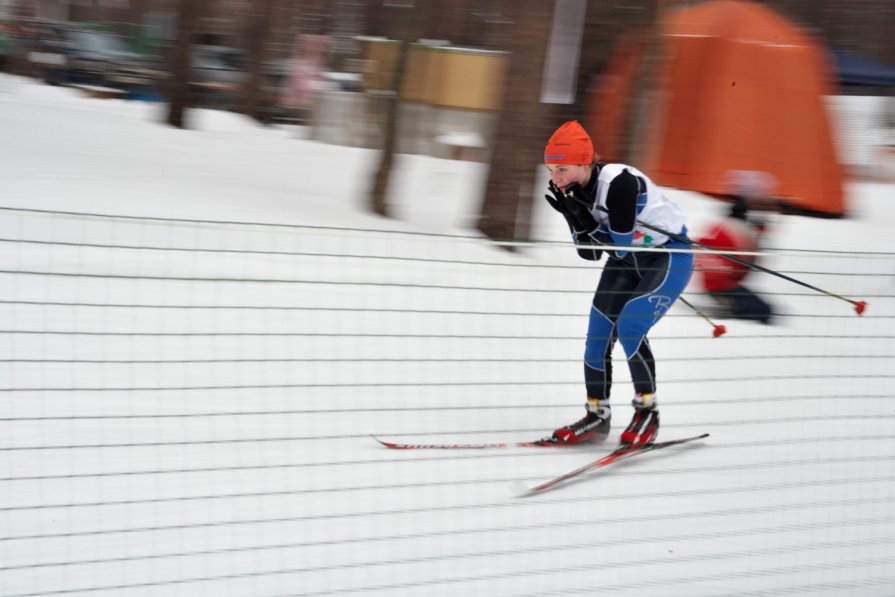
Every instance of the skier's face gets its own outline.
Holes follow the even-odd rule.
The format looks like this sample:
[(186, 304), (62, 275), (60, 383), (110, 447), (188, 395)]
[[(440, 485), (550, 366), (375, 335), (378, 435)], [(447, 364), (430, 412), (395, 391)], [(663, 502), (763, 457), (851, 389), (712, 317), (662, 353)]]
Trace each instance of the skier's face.
[(564, 192), (572, 184), (577, 183), (583, 186), (589, 181), (591, 170), (591, 165), (585, 165), (547, 164), (546, 166), (550, 174), (551, 181)]

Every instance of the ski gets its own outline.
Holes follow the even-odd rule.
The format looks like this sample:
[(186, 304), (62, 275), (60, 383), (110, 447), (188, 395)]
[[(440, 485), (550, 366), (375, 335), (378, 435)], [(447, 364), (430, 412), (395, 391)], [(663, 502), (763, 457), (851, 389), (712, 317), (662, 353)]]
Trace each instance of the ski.
[(704, 433), (696, 436), (647, 444), (643, 446), (620, 446), (608, 455), (528, 490), (523, 496), (541, 493), (554, 487), (589, 470), (604, 467), (624, 459), (637, 455), (709, 437), (709, 433)]
[(479, 449), (529, 448), (540, 447), (585, 447), (594, 445), (597, 442), (591, 443), (584, 443), (572, 444), (556, 441), (549, 437), (540, 440), (517, 442), (473, 443), (416, 444), (401, 443), (386, 441), (375, 436), (371, 436), (375, 440), (382, 445), (390, 449), (403, 450), (431, 449), (435, 450), (464, 449), (472, 450)]

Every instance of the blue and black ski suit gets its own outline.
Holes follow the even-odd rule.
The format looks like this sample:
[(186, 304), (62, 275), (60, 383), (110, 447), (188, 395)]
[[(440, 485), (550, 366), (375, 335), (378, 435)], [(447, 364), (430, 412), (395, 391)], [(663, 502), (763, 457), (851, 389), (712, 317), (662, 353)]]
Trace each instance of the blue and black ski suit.
[[(682, 237), (686, 236), (686, 216), (678, 206), (668, 200), (651, 180), (635, 168), (622, 164), (596, 164), (590, 180), (585, 186), (573, 185), (564, 194), (551, 184), (552, 197), (546, 197), (552, 206), (565, 216), (581, 257), (596, 262), (604, 250), (608, 257), (592, 301), (584, 357), (585, 384), (589, 398), (609, 399), (612, 381), (611, 352), (616, 339), (623, 345), (636, 393), (651, 394), (657, 392), (655, 363), (647, 335), (685, 289), (693, 271), (694, 257), (687, 244), (640, 225), (647, 224)], [(600, 245), (615, 245), (615, 250)], [(679, 253), (668, 249), (686, 249)]]

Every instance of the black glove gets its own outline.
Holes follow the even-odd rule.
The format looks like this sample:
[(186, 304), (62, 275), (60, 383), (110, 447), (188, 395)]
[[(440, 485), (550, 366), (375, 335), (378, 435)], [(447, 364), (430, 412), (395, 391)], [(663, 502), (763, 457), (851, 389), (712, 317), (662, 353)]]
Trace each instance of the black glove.
[(596, 228), (596, 224), (584, 206), (577, 201), (574, 194), (568, 192), (575, 187), (580, 190), (580, 185), (571, 185), (565, 194), (551, 181), (548, 186), (549, 193), (544, 196), (550, 206), (564, 216), (573, 232), (580, 234), (585, 233)]
[(600, 259), (602, 251), (595, 248), (597, 244), (612, 244), (607, 233), (599, 229), (599, 225), (590, 213), (587, 206), (594, 204), (594, 197), (577, 183), (570, 185), (564, 194), (551, 180), (548, 186), (550, 193), (544, 196), (549, 205), (565, 218), (573, 235), (576, 245), (581, 245), (578, 250), (579, 256), (587, 260), (596, 261)]
[(570, 201), (558, 187), (550, 180), (548, 187), (549, 194), (545, 194), (545, 198), (550, 206), (564, 217), (571, 231), (575, 235), (582, 234), (584, 230), (581, 224), (571, 211), (574, 201)]
[(545, 194), (545, 198), (550, 206), (559, 213), (565, 216), (569, 214), (569, 213), (565, 206), (565, 197), (561, 190), (551, 181), (548, 184), (549, 193)]
[(573, 183), (567, 187), (565, 194), (563, 196), (564, 206), (580, 225), (579, 229), (587, 233), (591, 233), (597, 230), (599, 226), (590, 211), (588, 206), (592, 206), (595, 202), (594, 196), (578, 183)]

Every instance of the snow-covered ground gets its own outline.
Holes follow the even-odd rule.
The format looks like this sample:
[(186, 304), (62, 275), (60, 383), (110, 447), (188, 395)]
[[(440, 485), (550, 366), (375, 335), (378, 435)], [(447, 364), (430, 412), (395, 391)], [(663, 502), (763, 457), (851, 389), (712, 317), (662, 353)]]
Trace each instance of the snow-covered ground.
[[(702, 444), (663, 451), (593, 473), (543, 496), (519, 498), (522, 490), (599, 457), (610, 445), (554, 450), (388, 451), (369, 436), (434, 443), (534, 439), (582, 415), (581, 354), (588, 307), (599, 267), (579, 260), (566, 242), (564, 224), (539, 201), (534, 215), (537, 243), (510, 253), (483, 240), (471, 227), (486, 176), (484, 165), (401, 155), (394, 181), (394, 220), (363, 210), (377, 155), (372, 151), (313, 143), (300, 130), (263, 128), (233, 114), (192, 111), (193, 131), (167, 128), (159, 106), (89, 98), (15, 77), (2, 77), (0, 92), (0, 594), (117, 596), (458, 595), (887, 595), (895, 584), (895, 396), (892, 391), (894, 257), (888, 242), (895, 223), (891, 185), (850, 184), (851, 217), (839, 221), (777, 216), (765, 265), (829, 291), (870, 302), (863, 318), (847, 303), (765, 274), (754, 278), (783, 314), (774, 327), (727, 320), (728, 334), (714, 340), (711, 327), (679, 303), (651, 334), (659, 368), (664, 439), (711, 432)], [(695, 233), (721, 212), (717, 204), (691, 192), (667, 191), (687, 210)], [(630, 417), (630, 385), (621, 350), (616, 348), (615, 430)]]

